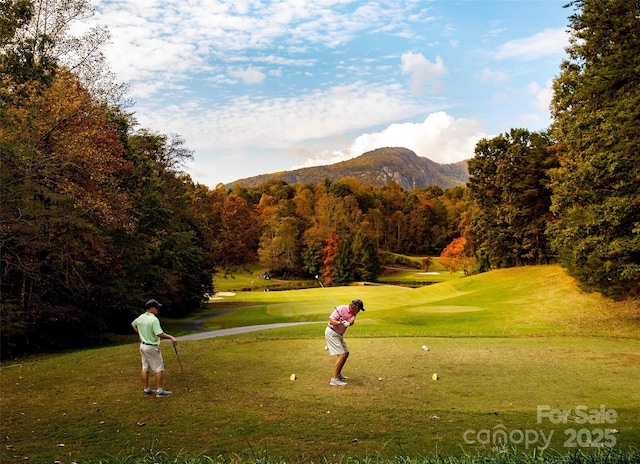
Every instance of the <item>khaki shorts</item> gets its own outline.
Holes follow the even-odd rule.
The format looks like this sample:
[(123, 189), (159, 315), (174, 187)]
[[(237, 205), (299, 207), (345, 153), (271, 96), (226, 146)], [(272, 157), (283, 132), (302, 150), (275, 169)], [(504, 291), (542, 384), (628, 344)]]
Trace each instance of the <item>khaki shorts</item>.
[(142, 361), (142, 370), (147, 371), (151, 370), (154, 372), (160, 372), (164, 371), (164, 367), (162, 355), (160, 349), (159, 345), (147, 345), (140, 343), (140, 350)]
[(327, 327), (325, 331), (326, 344), (331, 355), (338, 355), (350, 352), (344, 340), (343, 336), (339, 334), (329, 327)]

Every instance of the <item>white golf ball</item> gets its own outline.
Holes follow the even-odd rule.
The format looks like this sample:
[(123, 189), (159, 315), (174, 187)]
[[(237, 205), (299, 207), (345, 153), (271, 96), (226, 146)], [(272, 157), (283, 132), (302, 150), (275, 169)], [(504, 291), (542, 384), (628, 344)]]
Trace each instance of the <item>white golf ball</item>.
[(429, 348), (425, 345), (423, 345), (422, 348), (424, 351), (429, 351)]
[(293, 381), (296, 380), (296, 374), (291, 374), (290, 379), (291, 380)]
[(434, 373), (432, 376), (432, 380), (438, 380), (438, 378), (439, 378), (437, 373)]

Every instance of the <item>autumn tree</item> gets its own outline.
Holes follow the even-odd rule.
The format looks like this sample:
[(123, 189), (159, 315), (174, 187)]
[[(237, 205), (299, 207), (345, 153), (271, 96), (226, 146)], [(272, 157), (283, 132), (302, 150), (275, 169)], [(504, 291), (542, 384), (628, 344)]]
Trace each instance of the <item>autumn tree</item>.
[[(120, 186), (120, 178), (132, 168), (124, 157), (124, 147), (104, 108), (96, 103), (71, 73), (61, 68), (46, 88), (35, 82), (32, 92), (6, 106), (0, 126), (1, 176), (0, 180), (2, 236), (2, 257), (3, 329), (14, 330), (9, 334), (3, 332), (3, 343), (28, 344), (34, 350), (41, 343), (52, 343), (46, 339), (63, 325), (68, 329), (102, 316), (104, 301), (94, 299), (103, 291), (110, 276), (118, 272), (120, 254), (110, 236), (129, 226), (129, 201)], [(26, 326), (17, 327), (11, 321), (28, 322)], [(92, 305), (92, 314), (85, 310)]]
[(335, 231), (331, 231), (328, 237), (324, 241), (324, 246), (319, 253), (321, 260), (321, 275), (324, 281), (329, 285), (334, 282), (334, 274), (340, 248), (340, 241)]
[(576, 0), (569, 4), (575, 11), (570, 18), (571, 35), (567, 58), (561, 65), (560, 75), (554, 80), (552, 108), (553, 121), (552, 130), (558, 142), (556, 148), (561, 165), (552, 172), (552, 210), (558, 219), (549, 228), (555, 249), (563, 266), (584, 285), (616, 297), (640, 295), (640, 160), (638, 153), (640, 110), (640, 3), (636, 1), (596, 0)]
[(382, 248), (384, 242), (385, 232), (385, 219), (386, 219), (380, 209), (376, 208), (370, 208), (364, 215), (359, 230), (372, 238), (376, 249)]
[(257, 216), (245, 200), (231, 192), (224, 201), (221, 218), (223, 226), (222, 233), (223, 237), (220, 252), (218, 255), (218, 265), (229, 267), (233, 267), (252, 263), (257, 260), (256, 252), (259, 234)]
[(458, 270), (462, 270), (466, 276), (467, 275), (471, 274), (475, 264), (475, 257), (472, 250), (467, 246), (467, 240), (463, 237), (458, 237), (451, 242), (443, 251), (440, 255), (439, 261), (441, 265), (448, 269), (451, 274)]
[(272, 273), (276, 275), (284, 275), (297, 274), (301, 259), (300, 251), (299, 232), (294, 218), (290, 217), (284, 217), (277, 220), (263, 235), (260, 241), (259, 255), (261, 264), (269, 268)]

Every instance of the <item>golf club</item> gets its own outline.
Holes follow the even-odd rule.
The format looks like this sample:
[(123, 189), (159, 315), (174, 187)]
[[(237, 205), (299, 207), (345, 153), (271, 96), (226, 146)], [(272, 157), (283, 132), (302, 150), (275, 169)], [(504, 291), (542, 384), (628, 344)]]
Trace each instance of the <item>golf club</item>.
[(319, 275), (315, 275), (317, 281), (318, 280), (319, 283), (325, 294), (329, 300), (333, 307), (334, 310), (335, 308), (336, 310), (337, 306), (333, 300), (331, 298), (328, 293), (326, 289), (319, 278)]
[(175, 344), (173, 346), (180, 366), (181, 372), (186, 384), (188, 393), (194, 392), (192, 391), (194, 390), (189, 388), (189, 384), (182, 365), (180, 358), (178, 354), (177, 348)]

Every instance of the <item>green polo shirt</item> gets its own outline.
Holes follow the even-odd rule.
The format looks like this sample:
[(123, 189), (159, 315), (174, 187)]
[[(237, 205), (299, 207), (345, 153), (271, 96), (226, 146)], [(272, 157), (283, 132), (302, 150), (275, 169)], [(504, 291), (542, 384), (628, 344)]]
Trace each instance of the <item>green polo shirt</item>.
[(132, 326), (137, 328), (141, 341), (147, 344), (158, 345), (160, 344), (159, 334), (163, 333), (159, 320), (152, 312), (145, 312), (132, 322)]

